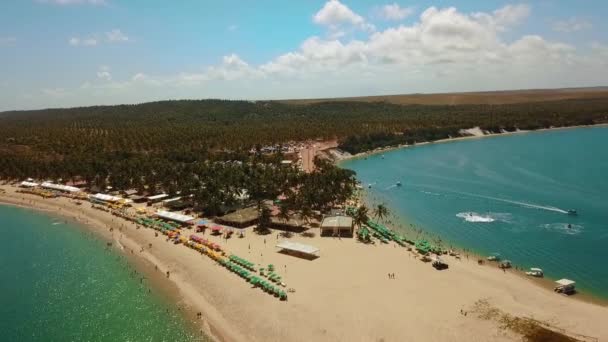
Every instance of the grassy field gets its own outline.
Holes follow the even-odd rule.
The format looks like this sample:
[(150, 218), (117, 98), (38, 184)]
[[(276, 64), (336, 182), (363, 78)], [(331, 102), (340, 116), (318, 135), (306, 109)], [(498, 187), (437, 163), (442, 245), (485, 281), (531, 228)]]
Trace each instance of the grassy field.
[(345, 101), (376, 102), (384, 102), (405, 105), (410, 104), (433, 105), (452, 105), (475, 104), (506, 104), (577, 99), (599, 98), (608, 97), (608, 87), (596, 87), (592, 88), (576, 88), (554, 89), (519, 90), (480, 92), (448, 93), (426, 94), (412, 94), (336, 98), (285, 100), (281, 101), (293, 104), (308, 104), (322, 102)]

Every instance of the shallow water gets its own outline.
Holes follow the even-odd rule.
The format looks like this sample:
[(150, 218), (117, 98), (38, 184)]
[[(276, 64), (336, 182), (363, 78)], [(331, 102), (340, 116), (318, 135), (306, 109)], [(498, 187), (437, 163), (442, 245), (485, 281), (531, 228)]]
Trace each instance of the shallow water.
[(193, 341), (192, 332), (173, 306), (154, 292), (148, 293), (149, 285), (146, 280), (140, 281), (141, 274), (134, 274), (134, 269), (115, 251), (106, 248), (105, 244), (84, 230), (61, 220), (24, 209), (0, 206), (0, 273), (0, 339), (4, 341)]
[[(578, 289), (608, 298), (608, 201), (608, 127), (595, 127), (539, 132), (427, 145), (391, 151), (386, 153), (343, 162), (342, 167), (353, 169), (364, 184), (372, 184), (367, 197), (374, 203), (384, 202), (402, 219), (459, 246), (485, 254), (496, 253), (520, 266), (542, 268), (550, 278), (568, 278), (576, 280)], [(568, 215), (567, 209), (577, 209), (578, 216)], [(399, 180), (404, 186), (394, 186)]]

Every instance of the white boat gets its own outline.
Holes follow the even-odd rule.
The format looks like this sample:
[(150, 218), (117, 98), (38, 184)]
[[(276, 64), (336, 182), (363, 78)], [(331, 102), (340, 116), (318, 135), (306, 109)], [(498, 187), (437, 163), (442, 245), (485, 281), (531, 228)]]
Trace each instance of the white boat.
[(539, 268), (530, 268), (530, 271), (524, 272), (527, 274), (525, 275), (536, 277), (542, 278), (544, 275), (543, 270)]
[(494, 253), (486, 258), (488, 259), (486, 260), (491, 261), (499, 261), (500, 259), (500, 254), (498, 253)]
[(567, 209), (567, 214), (572, 216), (576, 216), (577, 215), (577, 211), (573, 209), (569, 209), (568, 211)]

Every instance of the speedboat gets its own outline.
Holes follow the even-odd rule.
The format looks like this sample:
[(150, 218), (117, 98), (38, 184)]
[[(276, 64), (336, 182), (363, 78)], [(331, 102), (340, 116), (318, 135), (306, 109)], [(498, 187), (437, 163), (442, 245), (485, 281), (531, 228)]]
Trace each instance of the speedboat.
[(573, 209), (569, 209), (568, 211), (567, 209), (567, 214), (572, 216), (576, 216), (577, 215), (577, 211)]
[(397, 181), (396, 183), (396, 187), (397, 185), (398, 187), (402, 186), (402, 183), (399, 181)]

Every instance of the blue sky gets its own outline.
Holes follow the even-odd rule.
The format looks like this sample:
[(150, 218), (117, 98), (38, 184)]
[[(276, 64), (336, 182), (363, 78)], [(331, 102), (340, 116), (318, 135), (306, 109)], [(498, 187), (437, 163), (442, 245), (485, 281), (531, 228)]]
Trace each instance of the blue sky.
[(608, 75), (608, 25), (602, 17), (608, 13), (608, 4), (603, 1), (542, 0), (530, 2), (488, 1), (376, 1), (350, 0), (251, 1), (59, 0), (3, 0), (0, 6), (0, 110), (126, 103), (179, 98), (269, 99), (367, 95), (397, 93), (435, 92), (604, 85)]

